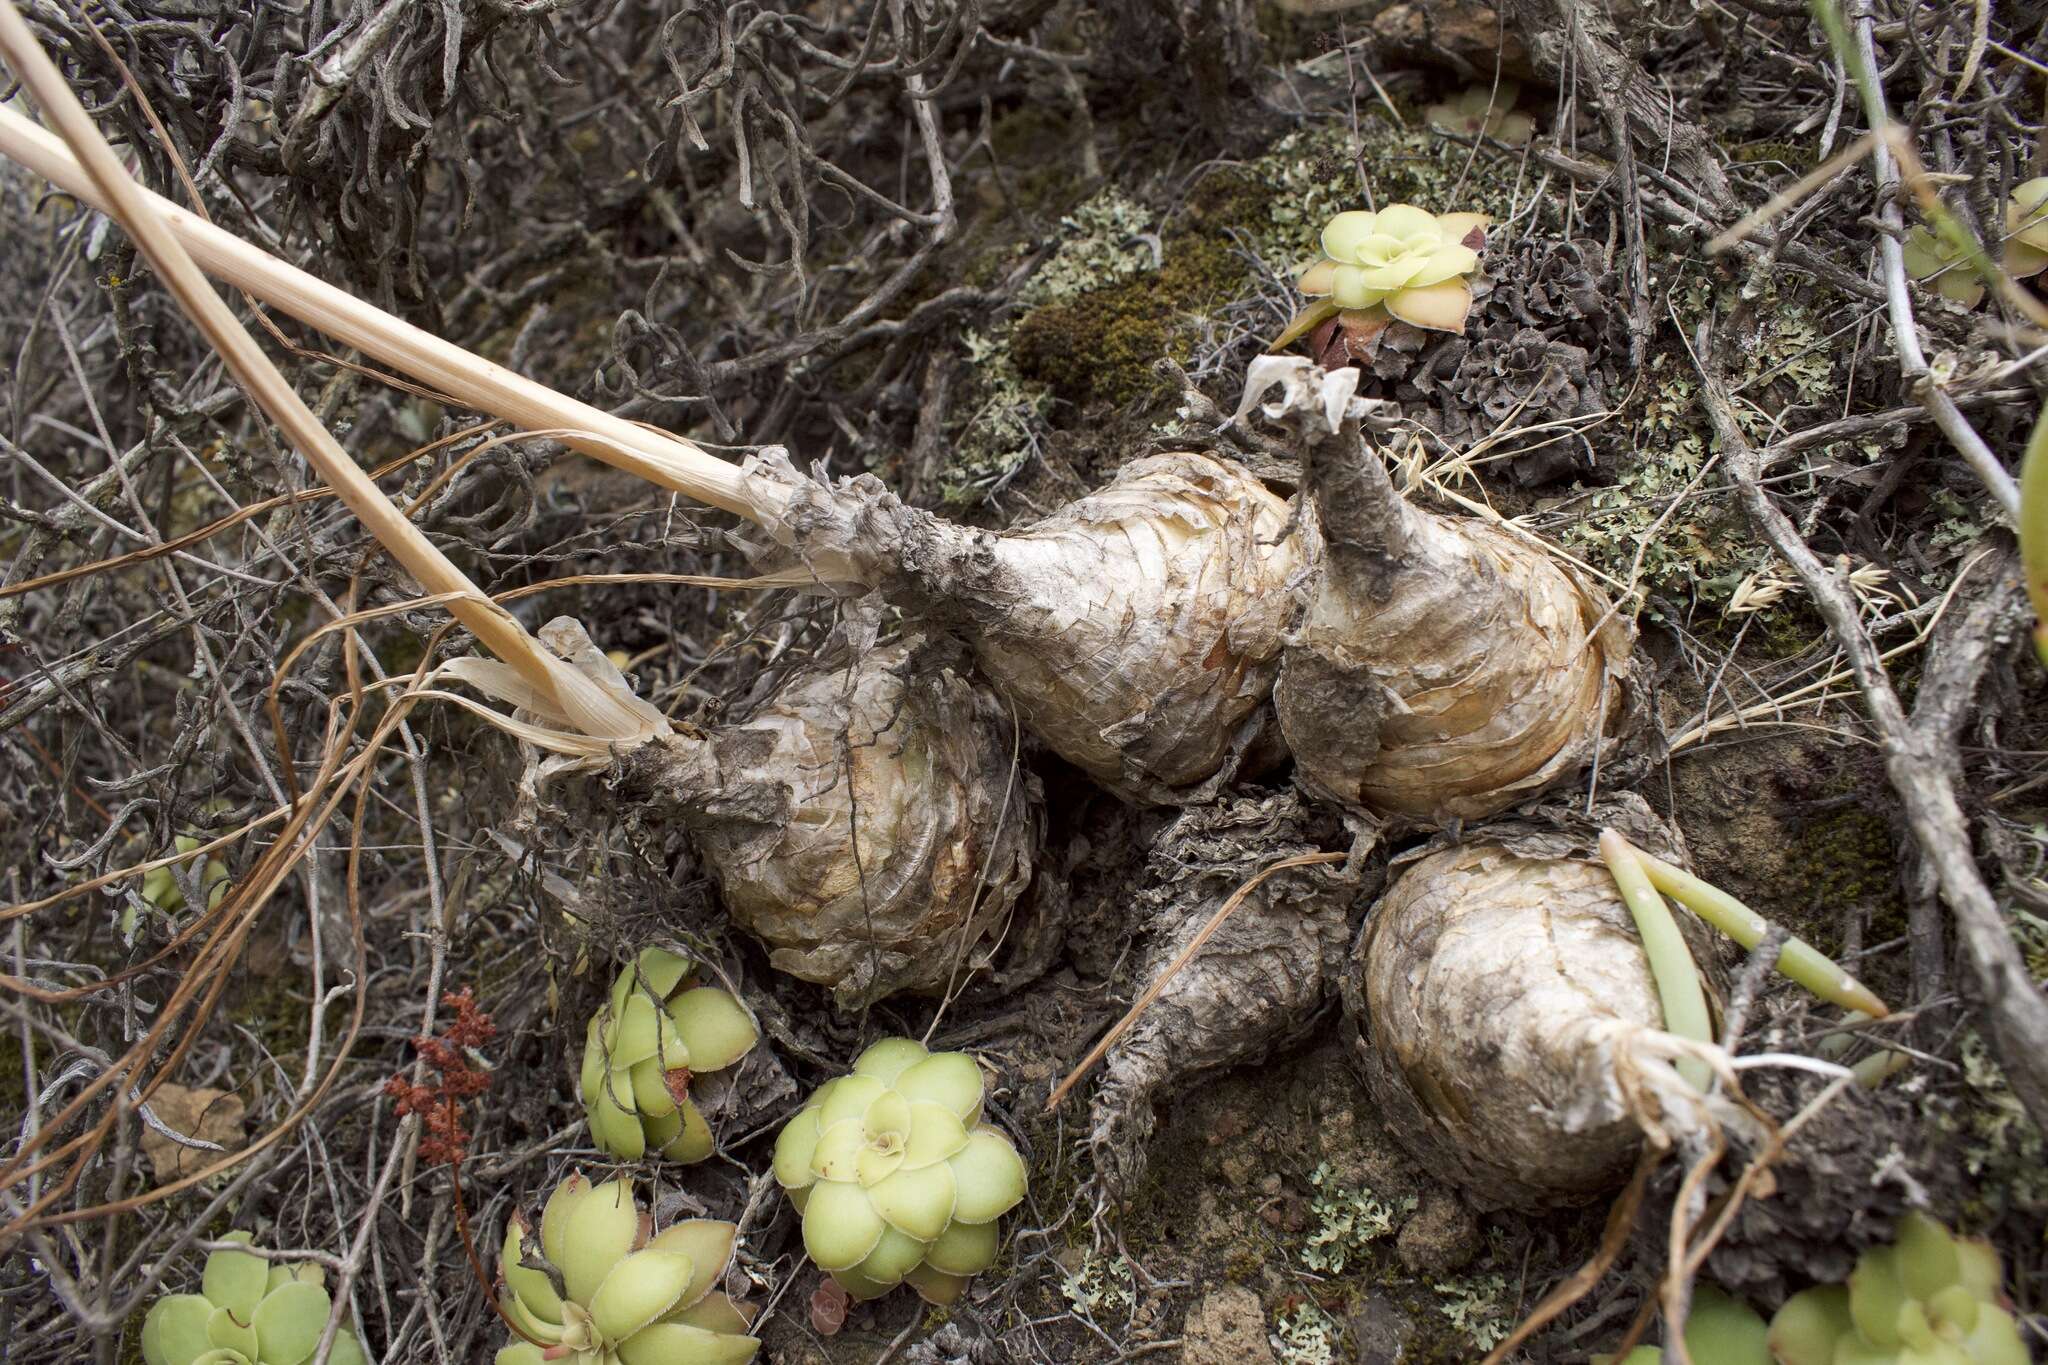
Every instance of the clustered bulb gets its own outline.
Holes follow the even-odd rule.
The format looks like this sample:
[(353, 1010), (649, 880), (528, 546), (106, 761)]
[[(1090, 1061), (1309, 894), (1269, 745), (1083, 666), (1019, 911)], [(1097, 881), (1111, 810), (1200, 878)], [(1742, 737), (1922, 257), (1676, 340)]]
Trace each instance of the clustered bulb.
[(1930, 282), (1940, 295), (1967, 308), (1975, 308), (1985, 296), (1984, 285), (1971, 266), (1965, 252), (1945, 235), (1922, 226), (1911, 229), (1904, 240), (1902, 253), (1905, 269), (1913, 279)]
[(1321, 241), (1324, 255), (1305, 270), (1296, 286), (1305, 297), (1326, 299), (1339, 310), (1383, 310), (1386, 315), (1418, 328), (1462, 332), (1474, 299), (1467, 277), (1477, 270), (1488, 218), (1476, 213), (1433, 214), (1412, 205), (1394, 204), (1376, 212), (1355, 210), (1338, 213), (1324, 228)]
[(942, 1305), (955, 1301), (971, 1277), (991, 1265), (999, 1248), (998, 1218), (1021, 1202), (1028, 1183), (1024, 1163), (1004, 1133), (982, 1121), (983, 1080), (975, 1058), (960, 1052), (931, 1053), (912, 1039), (891, 1037), (863, 1051), (852, 1073), (822, 1085), (777, 1137), (773, 1174), (802, 1213), (804, 1245), (810, 1258), (856, 1300), (875, 1299), (906, 1280), (928, 1301)]
[(596, 1186), (574, 1173), (551, 1194), (542, 1215), (537, 1246), (521, 1213), (510, 1218), (499, 1261), (501, 1307), (522, 1338), (498, 1351), (494, 1365), (744, 1365), (758, 1352), (750, 1308), (715, 1290), (732, 1258), (738, 1229), (732, 1223), (702, 1219), (682, 1220), (656, 1234), (623, 1179)]
[(730, 1067), (751, 1049), (759, 1037), (756, 1025), (739, 1001), (723, 989), (688, 984), (693, 963), (663, 949), (648, 947), (617, 976), (607, 1004), (589, 1021), (580, 1087), (592, 1134), (600, 1150), (621, 1160), (637, 1160), (651, 1150), (678, 1162), (705, 1160), (715, 1148), (710, 1128), (688, 1093), (693, 1076)]
[(2006, 209), (2006, 238), (2003, 264), (2006, 271), (2017, 278), (2030, 278), (2048, 267), (2048, 175), (2028, 180), (2015, 189), (2009, 197)]
[[(144, 1321), (141, 1342), (145, 1365), (301, 1365), (312, 1358), (329, 1319), (333, 1302), (324, 1286), (324, 1270), (310, 1263), (274, 1264), (249, 1251), (223, 1250), (212, 1253), (205, 1263), (200, 1294), (170, 1294), (154, 1302)], [(367, 1358), (354, 1334), (345, 1329), (338, 1331), (328, 1357), (329, 1365), (366, 1365)], [(252, 1238), (247, 1232), (233, 1232), (223, 1239), (250, 1245)]]
[[(1363, 1035), (1358, 1053), (1369, 1091), (1392, 1134), (1439, 1178), (1458, 1185), (1481, 1207), (1546, 1208), (1583, 1202), (1614, 1186), (1637, 1157), (1643, 1134), (1610, 1083), (1626, 1036), (1663, 1027), (1661, 999), (1637, 929), (1609, 871), (1595, 859), (1542, 851), (1562, 841), (1506, 832), (1443, 848), (1411, 863), (1400, 873), (1368, 919), (1343, 986), (1346, 1010)], [(1682, 931), (1705, 937), (1687, 912), (1678, 911)]]
[(1914, 1211), (1901, 1220), (1893, 1246), (1875, 1248), (1862, 1254), (1846, 1285), (1819, 1286), (1796, 1294), (1779, 1309), (1769, 1327), (1769, 1348), (1779, 1365), (2026, 1365), (2030, 1358), (2013, 1318), (2001, 1301), (2002, 1267), (1988, 1241), (1958, 1238), (1934, 1218)]
[(1470, 137), (1485, 135), (1511, 146), (1524, 146), (1532, 139), (1535, 126), (1532, 116), (1513, 110), (1520, 86), (1515, 82), (1503, 79), (1496, 90), (1484, 85), (1469, 86), (1445, 101), (1428, 106), (1424, 116), (1431, 127)]

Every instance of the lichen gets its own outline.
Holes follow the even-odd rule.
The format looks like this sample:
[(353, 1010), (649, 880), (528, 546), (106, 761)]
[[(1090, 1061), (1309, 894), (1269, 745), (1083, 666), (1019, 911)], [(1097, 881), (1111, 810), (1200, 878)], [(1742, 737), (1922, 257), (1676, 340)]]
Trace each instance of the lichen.
[(2013, 1092), (1982, 1037), (1970, 1031), (1962, 1036), (1959, 1053), (1967, 1090), (1956, 1110), (1931, 1114), (1931, 1121), (1960, 1137), (1962, 1165), (1971, 1177), (1963, 1210), (1966, 1224), (1987, 1227), (2009, 1212), (2037, 1221), (2048, 1209), (2048, 1144)]
[(1255, 160), (1216, 169), (1193, 188), (1181, 213), (1164, 214), (1115, 188), (1098, 193), (1061, 218), (1056, 249), (1016, 292), (1009, 317), (962, 337), (971, 378), (941, 491), (950, 504), (972, 504), (1007, 482), (1055, 423), (1094, 403), (1169, 399), (1152, 367), (1164, 356), (1186, 361), (1207, 338), (1206, 320), (1249, 297), (1260, 285), (1260, 271), (1283, 276), (1314, 254), (1321, 225), (1338, 212), (1372, 203), (1414, 202), (1435, 210), (1474, 210), (1504, 217), (1515, 201), (1516, 161), (1463, 147), (1424, 129), (1396, 130), (1377, 115), (1357, 142), (1349, 125), (1331, 123), (1289, 133)]
[(1337, 1346), (1345, 1335), (1343, 1326), (1311, 1300), (1302, 1298), (1283, 1310), (1278, 1319), (1274, 1340), (1281, 1365), (1333, 1365), (1337, 1358)]
[[(1685, 611), (1729, 609), (1746, 580), (1770, 569), (1769, 551), (1748, 532), (1740, 511), (1711, 475), (1701, 476), (1715, 446), (1689, 355), (1671, 347), (1650, 356), (1642, 371), (1643, 393), (1628, 420), (1626, 448), (1632, 452), (1610, 484), (1597, 488), (1558, 535), (1565, 545), (1597, 568), (1623, 581), (1635, 570), (1645, 616), (1662, 621), (1660, 601)], [(1743, 366), (1731, 384), (1737, 423), (1752, 442), (1768, 443), (1789, 409), (1840, 410), (1847, 376), (1825, 320), (1834, 301), (1828, 294), (1798, 295), (1773, 278), (1748, 305), (1755, 310), (1755, 334), (1740, 351)], [(1695, 274), (1674, 289), (1679, 316), (1687, 320), (1735, 310), (1740, 286)], [(1872, 462), (1882, 453), (1875, 441), (1824, 452), (1843, 462)], [(1769, 613), (1804, 610), (1796, 593), (1764, 612), (1761, 635), (1767, 640), (1785, 621)]]
[(1412, 1195), (1383, 1200), (1367, 1188), (1343, 1184), (1327, 1161), (1319, 1164), (1309, 1178), (1316, 1192), (1309, 1204), (1318, 1224), (1299, 1251), (1302, 1264), (1312, 1270), (1337, 1274), (1359, 1260), (1373, 1242), (1394, 1236), (1418, 1202)]

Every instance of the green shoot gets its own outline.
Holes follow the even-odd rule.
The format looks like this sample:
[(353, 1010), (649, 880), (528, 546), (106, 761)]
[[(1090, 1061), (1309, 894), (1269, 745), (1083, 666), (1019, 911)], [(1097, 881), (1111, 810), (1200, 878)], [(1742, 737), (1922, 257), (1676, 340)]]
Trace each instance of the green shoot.
[[(1756, 947), (1770, 927), (1769, 922), (1729, 894), (1686, 871), (1642, 851), (1635, 850), (1651, 883), (1659, 890), (1677, 900), (1747, 950)], [(1885, 1003), (1820, 951), (1798, 938), (1787, 938), (1779, 954), (1777, 970), (1826, 1001), (1879, 1019), (1890, 1013)]]
[(2048, 665), (2048, 407), (2044, 409), (2030, 436), (2022, 465), (2020, 483), (2021, 505), (2018, 529), (2024, 578), (2036, 618), (2033, 636), (2038, 656)]
[[(1618, 832), (1610, 829), (1600, 835), (1599, 851), (1635, 920), (1661, 1001), (1668, 1033), (1702, 1042), (1713, 1042), (1712, 1023), (1699, 974), (1670, 908), (1651, 881), (1638, 851)], [(1687, 1056), (1676, 1063), (1680, 1074), (1693, 1086), (1704, 1091), (1712, 1077), (1705, 1061)]]

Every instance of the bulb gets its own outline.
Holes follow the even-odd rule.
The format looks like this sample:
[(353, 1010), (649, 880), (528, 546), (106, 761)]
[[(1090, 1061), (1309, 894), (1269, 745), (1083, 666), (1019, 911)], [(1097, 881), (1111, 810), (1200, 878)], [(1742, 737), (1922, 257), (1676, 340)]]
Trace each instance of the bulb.
[(897, 991), (941, 992), (987, 962), (1029, 884), (1043, 834), (1037, 783), (1018, 765), (1005, 707), (985, 689), (950, 668), (927, 664), (906, 644), (871, 649), (848, 669), (820, 666), (797, 676), (753, 716), (698, 739), (684, 736), (645, 745), (627, 756), (630, 790), (671, 806), (714, 876), (734, 921), (769, 945), (771, 963), (794, 976), (829, 986), (849, 1009)]

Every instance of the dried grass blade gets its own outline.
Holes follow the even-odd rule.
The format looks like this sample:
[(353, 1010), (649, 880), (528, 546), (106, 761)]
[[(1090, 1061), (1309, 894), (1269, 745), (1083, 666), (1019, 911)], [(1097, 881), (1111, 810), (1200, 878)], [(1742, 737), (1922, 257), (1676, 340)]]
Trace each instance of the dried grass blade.
[[(783, 500), (775, 489), (751, 481), (740, 468), (674, 436), (621, 419), (559, 393), (403, 321), (283, 261), (169, 201), (134, 187), (201, 267), (243, 291), (469, 405), (528, 429), (565, 428), (564, 442), (588, 456), (700, 501), (758, 522), (780, 510)], [(0, 107), (0, 152), (80, 200), (121, 217), (103, 187), (59, 139), (18, 113)]]
[(508, 612), (487, 598), (378, 488), (316, 417), (237, 320), (164, 221), (164, 208), (135, 183), (9, 0), (0, 0), (0, 52), (72, 149), (82, 173), (111, 215), (123, 224), (185, 312), (205, 334), (231, 372), (370, 531), (430, 592), (455, 594), (448, 607), (488, 650), (515, 668), (535, 689), (558, 699), (561, 708), (620, 738), (638, 735), (642, 723), (587, 680), (549, 655)]

